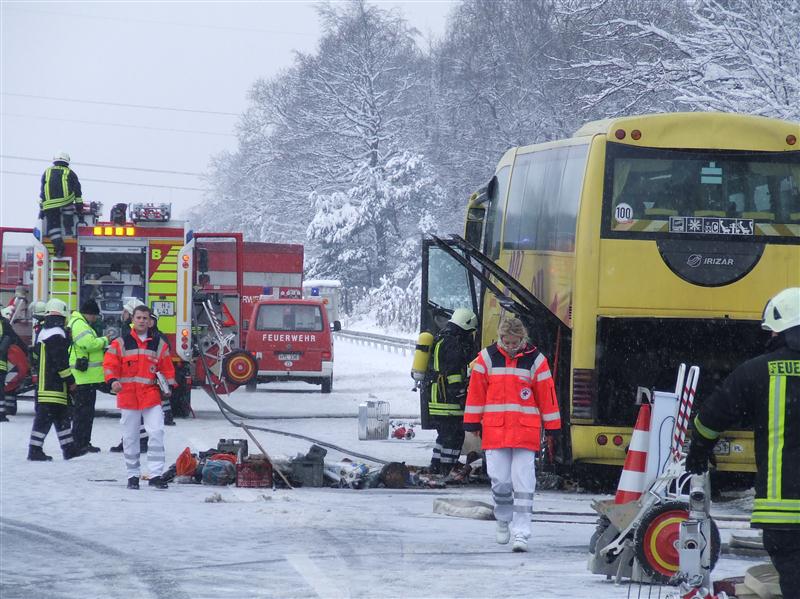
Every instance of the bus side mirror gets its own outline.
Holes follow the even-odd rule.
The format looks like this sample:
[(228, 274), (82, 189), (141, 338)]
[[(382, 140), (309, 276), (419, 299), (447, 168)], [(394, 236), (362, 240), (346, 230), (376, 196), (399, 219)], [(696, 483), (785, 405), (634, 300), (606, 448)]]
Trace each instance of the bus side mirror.
[(333, 320), (332, 330), (335, 332), (340, 331), (342, 327), (341, 328), (341, 323), (339, 320), (335, 320), (334, 322)]

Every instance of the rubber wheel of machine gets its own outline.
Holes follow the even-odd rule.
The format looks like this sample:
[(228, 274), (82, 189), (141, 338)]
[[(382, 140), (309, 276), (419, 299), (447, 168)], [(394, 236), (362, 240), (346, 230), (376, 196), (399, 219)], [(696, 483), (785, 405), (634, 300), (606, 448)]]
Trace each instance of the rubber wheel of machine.
[(331, 393), (333, 381), (333, 377), (331, 374), (330, 376), (321, 380), (321, 393), (326, 394)]
[[(657, 583), (666, 584), (678, 570), (679, 562), (678, 543), (681, 523), (689, 518), (689, 509), (687, 504), (679, 501), (669, 501), (658, 505), (646, 513), (636, 530), (634, 541), (634, 548), (636, 557), (643, 570)], [(720, 534), (716, 523), (711, 520), (711, 554), (710, 564), (712, 571), (721, 552)]]
[(235, 350), (223, 360), (223, 371), (225, 379), (229, 382), (238, 386), (246, 385), (255, 379), (257, 375), (257, 363), (251, 354), (244, 350)]

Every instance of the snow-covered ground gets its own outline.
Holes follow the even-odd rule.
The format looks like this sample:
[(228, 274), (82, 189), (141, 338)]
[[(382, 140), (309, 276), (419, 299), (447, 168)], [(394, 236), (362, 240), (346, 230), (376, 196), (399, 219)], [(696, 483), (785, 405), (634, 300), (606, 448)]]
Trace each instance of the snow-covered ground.
[[(172, 484), (168, 490), (126, 490), (123, 456), (106, 451), (120, 440), (117, 418), (97, 417), (92, 441), (104, 451), (66, 462), (61, 459), (54, 430), (48, 436), (44, 450), (55, 458), (47, 464), (25, 461), (32, 420), (32, 404), (21, 401), (19, 414), (0, 426), (0, 596), (4, 599), (114, 598), (381, 597), (431, 597), (626, 598), (629, 590), (586, 571), (587, 543), (594, 529), (589, 518), (572, 518), (579, 524), (544, 522), (549, 511), (589, 512), (592, 496), (567, 492), (537, 492), (531, 552), (517, 555), (494, 543), (494, 523), (433, 514), (433, 500), (442, 497), (491, 501), (488, 488), (474, 486), (442, 490), (254, 489)], [(357, 441), (357, 404), (370, 399), (390, 401), (392, 416), (414, 417), (419, 415), (418, 396), (410, 390), (409, 357), (337, 341), (334, 389), (330, 396), (321, 395), (318, 387), (301, 383), (262, 385), (256, 393), (234, 392), (229, 401), (236, 409), (264, 416), (252, 424), (312, 436), (367, 455), (421, 465), (429, 461), (434, 434), (418, 430), (414, 440)], [(226, 421), (201, 390), (192, 396), (196, 417), (166, 429), (167, 459), (171, 464), (186, 445), (196, 451), (214, 447), (219, 439), (246, 436)], [(255, 432), (267, 451), (275, 455), (305, 453), (311, 443), (285, 436)], [(741, 575), (753, 561), (722, 556), (714, 577)], [(97, 408), (113, 413), (113, 399), (104, 395)], [(330, 450), (326, 459), (338, 460), (342, 455)], [(205, 502), (219, 492), (222, 502)], [(722, 528), (724, 542), (732, 529)], [(728, 505), (727, 512), (742, 513)]]

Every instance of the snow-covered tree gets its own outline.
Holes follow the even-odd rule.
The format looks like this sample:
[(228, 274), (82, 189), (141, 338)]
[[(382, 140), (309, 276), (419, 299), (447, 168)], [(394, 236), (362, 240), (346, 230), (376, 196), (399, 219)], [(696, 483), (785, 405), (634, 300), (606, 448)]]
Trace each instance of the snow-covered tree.
[[(575, 65), (586, 78), (601, 87), (600, 93), (584, 97), (585, 105), (593, 105), (621, 96), (630, 100), (618, 103), (619, 112), (631, 111), (643, 99), (660, 98), (663, 109), (714, 110), (755, 114), (793, 120), (800, 118), (800, 0), (699, 0), (675, 3), (675, 10), (688, 18), (686, 29), (676, 29), (674, 19), (665, 21), (653, 15), (641, 15), (637, 18), (610, 17), (586, 10), (592, 17), (588, 28), (599, 49), (590, 59)], [(639, 51), (633, 53), (624, 52), (632, 43)]]

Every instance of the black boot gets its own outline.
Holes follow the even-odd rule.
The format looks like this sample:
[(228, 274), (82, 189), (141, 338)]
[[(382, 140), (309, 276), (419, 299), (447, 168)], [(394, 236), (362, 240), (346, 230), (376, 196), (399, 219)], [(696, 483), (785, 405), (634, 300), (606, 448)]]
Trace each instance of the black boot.
[(101, 449), (95, 446), (91, 445), (91, 443), (86, 446), (87, 451), (90, 453), (97, 453), (101, 452)]
[(119, 453), (123, 452), (123, 443), (121, 440), (120, 443), (117, 445), (110, 448), (109, 452)]
[(6, 399), (6, 414), (12, 416), (17, 414), (17, 400), (10, 400)]
[(9, 420), (6, 416), (5, 414), (0, 414), (0, 422), (8, 422)]
[(176, 424), (173, 415), (170, 413), (165, 413), (164, 418), (164, 424), (167, 426), (175, 426)]
[(168, 485), (166, 481), (163, 480), (161, 476), (155, 476), (148, 481), (149, 486), (154, 487), (158, 489), (167, 489)]
[(79, 447), (71, 446), (63, 449), (63, 459), (68, 460), (88, 454), (88, 449), (85, 447)]
[(135, 476), (133, 477), (128, 478), (127, 487), (129, 489), (138, 490), (139, 488), (139, 478)]
[(51, 461), (53, 458), (50, 456), (46, 455), (41, 447), (29, 446), (29, 450), (28, 454), (27, 459), (31, 461)]

